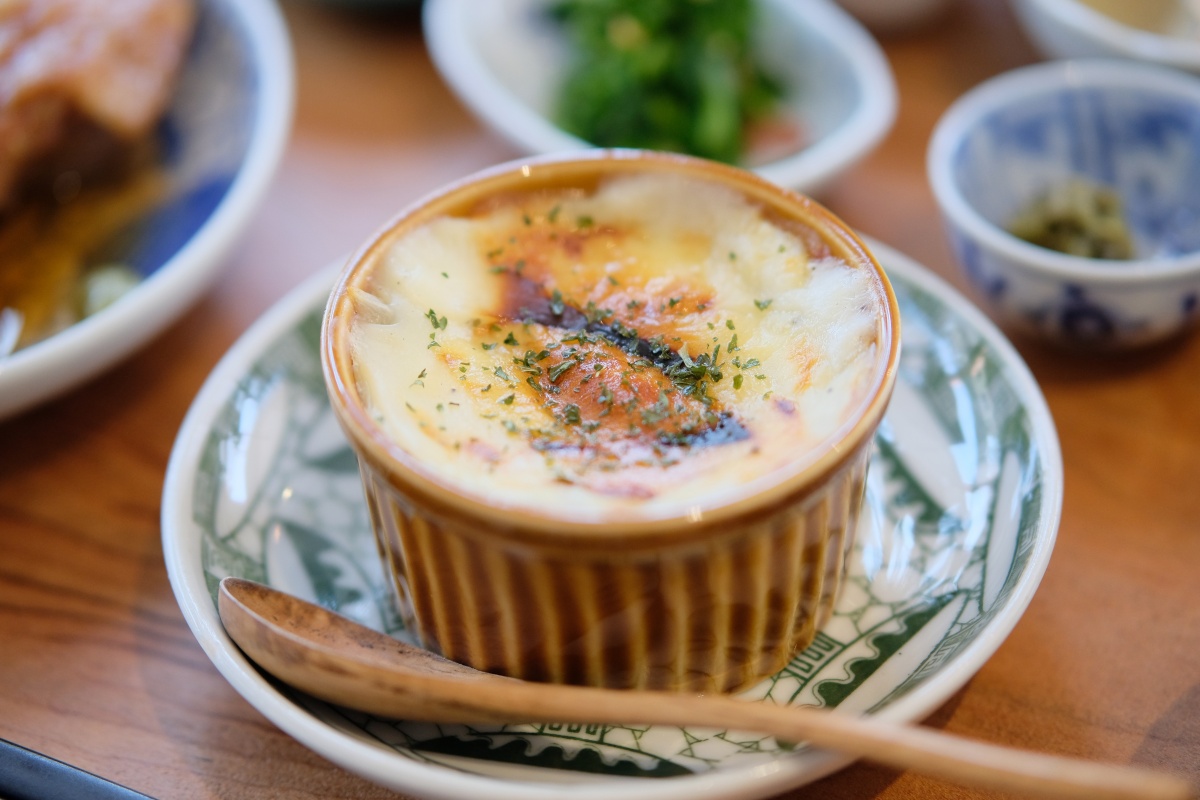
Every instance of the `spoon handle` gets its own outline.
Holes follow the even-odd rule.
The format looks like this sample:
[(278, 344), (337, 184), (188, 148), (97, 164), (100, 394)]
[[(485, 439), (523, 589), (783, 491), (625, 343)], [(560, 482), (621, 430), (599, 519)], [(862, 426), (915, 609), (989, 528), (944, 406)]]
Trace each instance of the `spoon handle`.
[[(975, 741), (921, 726), (898, 724), (804, 707), (783, 707), (719, 696), (694, 697), (653, 692), (627, 692), (606, 694), (604, 715), (611, 721), (714, 727), (768, 733), (783, 741), (804, 742), (823, 748), (966, 785), (1006, 791), (1022, 797), (1061, 798), (1065, 800), (1184, 800), (1195, 797), (1192, 787), (1181, 778), (1135, 767), (1103, 764), (1026, 751)], [(530, 708), (529, 716), (540, 720), (561, 716), (566, 703), (580, 703), (584, 698), (570, 696), (569, 690), (556, 698), (547, 693), (540, 708)]]
[(1135, 767), (1100, 764), (1018, 750), (962, 738), (928, 728), (812, 708), (781, 706), (720, 695), (701, 696), (659, 691), (618, 690), (521, 681), (480, 672), (413, 647), (315, 605), (252, 582), (226, 578), (219, 594), (219, 613), (230, 637), (260, 666), (283, 681), (326, 701), (385, 717), (440, 722), (545, 722), (599, 724), (659, 724), (759, 732), (787, 742), (800, 742), (963, 784), (1005, 790), (1019, 796), (1081, 800), (1187, 800), (1195, 796), (1192, 787), (1180, 778)]

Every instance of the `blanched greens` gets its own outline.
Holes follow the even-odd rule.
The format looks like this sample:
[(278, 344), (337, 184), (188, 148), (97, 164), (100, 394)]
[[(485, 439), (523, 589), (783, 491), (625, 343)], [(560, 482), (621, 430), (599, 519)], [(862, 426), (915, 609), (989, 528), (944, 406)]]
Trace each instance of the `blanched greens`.
[(746, 124), (770, 114), (783, 90), (758, 64), (751, 48), (751, 33), (755, 11), (755, 0), (559, 0), (550, 9), (571, 40), (575, 57), (561, 90), (556, 120), (564, 129), (593, 144), (606, 147), (633, 147), (686, 153), (734, 163), (743, 155)]

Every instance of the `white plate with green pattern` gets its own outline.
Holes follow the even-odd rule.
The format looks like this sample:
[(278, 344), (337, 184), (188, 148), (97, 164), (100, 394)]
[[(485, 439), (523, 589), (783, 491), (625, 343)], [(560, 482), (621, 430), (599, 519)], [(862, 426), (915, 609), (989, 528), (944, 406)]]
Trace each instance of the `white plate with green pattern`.
[[(226, 574), (251, 578), (323, 604), (378, 629), (404, 637), (377, 555), (355, 463), (327, 404), (318, 351), (320, 315), (334, 276), (326, 271), (298, 288), (258, 322), (228, 353), (199, 393), (179, 433), (165, 481), (162, 523), (166, 564), (181, 610), (203, 648), (232, 686), (281, 729), (331, 760), (380, 784), (419, 796), (437, 798), (559, 798), (569, 786), (572, 798), (752, 798), (768, 796), (820, 777), (848, 763), (845, 757), (806, 748), (788, 749), (769, 737), (736, 732), (665, 727), (518, 725), (481, 727), (400, 722), (340, 709), (295, 692), (260, 673), (225, 635), (215, 610), (214, 587)], [(846, 588), (829, 626), (784, 670), (746, 694), (762, 702), (814, 705), (897, 720), (920, 720), (956, 692), (998, 647), (1027, 607), (1051, 555), (1061, 509), (1062, 473), (1057, 436), (1043, 397), (1024, 363), (990, 321), (942, 281), (889, 247), (872, 245), (894, 282), (902, 313), (903, 356), (895, 395), (876, 441), (863, 518)]]

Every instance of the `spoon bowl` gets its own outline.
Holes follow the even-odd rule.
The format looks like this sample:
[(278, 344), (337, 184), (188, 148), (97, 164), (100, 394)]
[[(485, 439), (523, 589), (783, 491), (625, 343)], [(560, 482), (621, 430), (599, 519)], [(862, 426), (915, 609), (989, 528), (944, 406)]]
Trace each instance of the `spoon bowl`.
[(608, 689), (528, 682), (481, 672), (442, 658), (361, 625), (314, 604), (243, 578), (224, 578), (220, 586), (217, 608), (228, 635), (250, 658), (275, 677), (320, 699), (376, 715), (426, 721), (475, 723), (490, 722), (635, 723), (718, 727), (767, 733), (785, 741), (805, 743), (967, 785), (1011, 791), (1021, 796), (1102, 800), (1184, 800), (1195, 796), (1191, 786), (1180, 778), (1137, 768), (1079, 761), (974, 742), (929, 729), (806, 708), (774, 706), (730, 696)]

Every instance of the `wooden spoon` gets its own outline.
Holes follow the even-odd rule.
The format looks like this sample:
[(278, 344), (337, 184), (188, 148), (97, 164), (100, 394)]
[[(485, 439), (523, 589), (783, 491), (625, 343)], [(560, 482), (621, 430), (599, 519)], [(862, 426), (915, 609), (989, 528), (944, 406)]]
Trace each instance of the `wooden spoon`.
[(727, 696), (605, 689), (527, 682), (474, 670), (360, 625), (314, 604), (247, 580), (226, 577), (220, 584), (219, 612), (227, 633), (252, 660), (283, 681), (328, 702), (386, 717), (439, 722), (478, 723), (552, 722), (567, 723), (654, 724), (706, 727), (765, 733), (784, 741), (801, 742), (963, 784), (1005, 790), (1026, 797), (1071, 798), (1094, 800), (1181, 800), (1194, 797), (1193, 789), (1182, 779), (1133, 767), (1099, 764), (1016, 750), (967, 740), (935, 730), (808, 708), (779, 706)]

